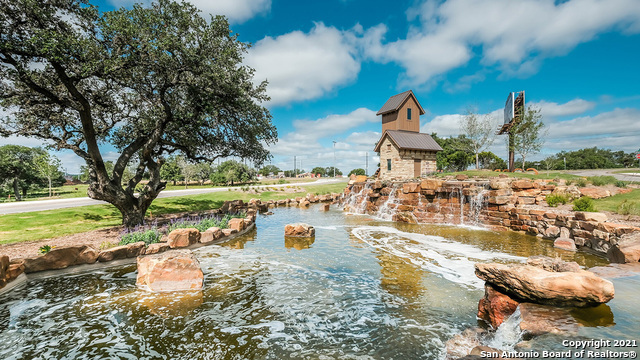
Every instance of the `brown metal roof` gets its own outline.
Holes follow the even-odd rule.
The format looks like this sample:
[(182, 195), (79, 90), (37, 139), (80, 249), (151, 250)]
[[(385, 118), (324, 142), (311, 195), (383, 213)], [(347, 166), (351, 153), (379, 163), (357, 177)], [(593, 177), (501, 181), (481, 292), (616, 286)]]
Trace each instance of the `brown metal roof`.
[(409, 96), (412, 96), (417, 104), (420, 110), (420, 115), (426, 114), (424, 110), (411, 90), (409, 90), (390, 97), (380, 110), (378, 111), (376, 115), (386, 114), (390, 112), (397, 111)]
[(433, 138), (428, 134), (399, 130), (386, 130), (385, 132), (376, 146), (374, 151), (379, 152), (385, 135), (388, 135), (393, 142), (401, 149), (415, 150), (436, 151), (441, 151), (443, 150)]

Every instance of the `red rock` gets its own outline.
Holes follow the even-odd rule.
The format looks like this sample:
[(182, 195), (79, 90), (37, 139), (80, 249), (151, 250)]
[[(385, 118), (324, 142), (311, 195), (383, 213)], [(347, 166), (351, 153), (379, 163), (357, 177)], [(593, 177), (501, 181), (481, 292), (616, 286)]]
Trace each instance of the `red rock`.
[(163, 253), (137, 257), (138, 275), (136, 285), (146, 290), (155, 292), (172, 291), (199, 290), (202, 289), (203, 281), (203, 274), (198, 261), (191, 251), (187, 250), (174, 250)]
[(133, 243), (126, 245), (127, 247), (127, 258), (137, 257), (137, 256), (146, 254), (145, 253), (146, 247), (144, 242), (140, 240), (140, 242)]
[(211, 227), (201, 234), (200, 242), (203, 243), (209, 243), (213, 241), (215, 241), (223, 237), (224, 235), (220, 229), (216, 227)]
[(483, 319), (495, 329), (499, 327), (505, 319), (515, 312), (519, 302), (513, 299), (507, 295), (502, 293), (489, 284), (485, 284), (485, 296), (479, 301), (478, 308), (478, 312), (477, 316), (481, 319)]
[(231, 229), (229, 228), (227, 229), (222, 229), (222, 234), (223, 232), (224, 237), (227, 237), (233, 234), (235, 234), (239, 232), (235, 229)]
[(7, 270), (6, 275), (8, 281), (12, 281), (17, 278), (20, 274), (24, 273), (25, 268), (23, 263), (18, 263), (20, 264), (10, 264)]
[(285, 227), (285, 236), (298, 237), (315, 237), (315, 228), (307, 224), (301, 223), (296, 223), (294, 224), (287, 224)]
[(228, 228), (230, 229), (234, 229), (239, 232), (243, 231), (245, 228), (245, 224), (243, 219), (239, 218), (233, 218), (229, 220), (228, 224)]
[(421, 189), (424, 190), (434, 190), (434, 191), (441, 187), (442, 187), (443, 181), (438, 179), (424, 179), (420, 184)]
[(602, 188), (592, 187), (585, 187), (579, 189), (581, 195), (590, 197), (594, 199), (598, 199), (607, 197), (611, 196), (611, 192), (607, 190)]
[(100, 251), (98, 258), (98, 262), (107, 262), (122, 259), (126, 259), (129, 252), (130, 251), (127, 245), (119, 246)]
[(534, 188), (534, 186), (532, 182), (528, 180), (516, 180), (511, 183), (511, 187), (515, 189), (525, 190)]
[(98, 252), (92, 247), (88, 245), (81, 245), (79, 246), (71, 246), (54, 248), (44, 255), (33, 258), (24, 259), (25, 272), (29, 273), (48, 270), (52, 270), (65, 268), (74, 265), (93, 263), (98, 259)]
[(187, 247), (194, 244), (198, 242), (201, 236), (200, 232), (194, 228), (185, 228), (181, 229), (176, 229), (172, 231), (168, 236), (168, 243), (171, 248)]
[(459, 181), (464, 181), (468, 179), (469, 178), (468, 175), (463, 174), (459, 174), (457, 175), (456, 176), (456, 180)]
[(310, 202), (308, 200), (304, 199), (299, 203), (299, 206), (302, 208), (308, 208), (310, 206)]
[(576, 251), (577, 249), (574, 240), (569, 238), (564, 238), (560, 237), (554, 240), (554, 247), (557, 248), (569, 251)]
[(523, 303), (519, 306), (521, 319), (520, 324), (520, 329), (524, 334), (528, 338), (536, 336), (540, 336), (548, 333), (560, 335), (576, 335), (579, 327), (577, 322), (571, 314), (570, 309), (559, 308), (555, 307), (529, 303)]
[(622, 237), (617, 245), (611, 247), (607, 252), (607, 256), (611, 262), (620, 263), (636, 263), (640, 261), (640, 234), (638, 232), (630, 235), (626, 235)]
[(145, 251), (145, 255), (155, 254), (159, 253), (164, 252), (170, 249), (170, 247), (168, 243), (164, 242), (159, 242), (161, 243), (155, 243), (151, 244), (147, 247)]
[(420, 183), (410, 182), (412, 183), (407, 183), (403, 184), (403, 193), (407, 194), (408, 193), (419, 193), (421, 189)]
[(323, 209), (325, 211), (329, 211), (330, 209), (330, 204), (324, 204)]
[(535, 266), (515, 264), (506, 265), (502, 264), (489, 264), (475, 263), (475, 273), (479, 278), (489, 283), (502, 292), (528, 302), (569, 307), (576, 307), (593, 306), (610, 301), (614, 295), (614, 288), (612, 283), (589, 272), (582, 270), (575, 272), (550, 272)]
[(577, 220), (588, 221), (603, 222), (607, 221), (607, 215), (603, 213), (595, 212), (576, 212), (575, 215), (575, 219)]
[(8, 276), (7, 272), (10, 265), (10, 260), (8, 256), (4, 255), (0, 255), (0, 288), (4, 287), (7, 281), (5, 280), (9, 277)]

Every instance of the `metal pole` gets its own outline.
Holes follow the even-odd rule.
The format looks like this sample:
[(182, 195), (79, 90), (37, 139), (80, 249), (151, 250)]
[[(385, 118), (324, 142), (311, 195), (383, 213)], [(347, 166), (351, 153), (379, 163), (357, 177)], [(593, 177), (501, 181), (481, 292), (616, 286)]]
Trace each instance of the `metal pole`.
[(296, 175), (296, 167), (297, 165), (296, 156), (294, 156), (294, 163), (293, 176), (295, 179)]
[(336, 168), (336, 154), (335, 149), (336, 141), (333, 141), (334, 158), (333, 175), (334, 179), (336, 176), (335, 172)]
[(566, 171), (567, 170), (566, 163), (566, 157), (563, 157), (564, 163), (564, 170)]

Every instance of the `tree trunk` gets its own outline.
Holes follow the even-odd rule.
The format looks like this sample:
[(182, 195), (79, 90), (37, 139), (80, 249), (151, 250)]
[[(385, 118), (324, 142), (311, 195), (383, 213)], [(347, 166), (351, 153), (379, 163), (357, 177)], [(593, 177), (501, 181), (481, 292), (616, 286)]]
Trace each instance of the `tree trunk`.
[(525, 156), (523, 156), (522, 167), (523, 173), (525, 170)]
[(50, 176), (48, 179), (49, 193), (49, 197), (53, 196), (52, 195), (52, 180)]
[(476, 151), (475, 157), (476, 161), (476, 170), (479, 170), (479, 155)]
[(22, 198), (20, 194), (20, 190), (18, 184), (18, 178), (14, 178), (13, 183), (13, 188), (16, 201), (22, 201)]
[(138, 225), (144, 224), (144, 217), (147, 209), (141, 210), (143, 209), (136, 207), (127, 209), (119, 209), (122, 215), (123, 221), (123, 225), (127, 228), (133, 228)]

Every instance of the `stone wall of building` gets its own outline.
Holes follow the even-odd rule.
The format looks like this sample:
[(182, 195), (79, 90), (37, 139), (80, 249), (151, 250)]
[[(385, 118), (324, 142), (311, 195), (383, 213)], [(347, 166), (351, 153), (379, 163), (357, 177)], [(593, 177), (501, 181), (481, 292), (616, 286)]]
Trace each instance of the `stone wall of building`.
[[(432, 173), (436, 171), (436, 152), (409, 150), (400, 150), (387, 136), (380, 148), (380, 178), (383, 180), (391, 180), (410, 179), (415, 178), (414, 167), (414, 159), (421, 159), (421, 175)], [(391, 159), (391, 170), (389, 171), (387, 165), (387, 159)]]

